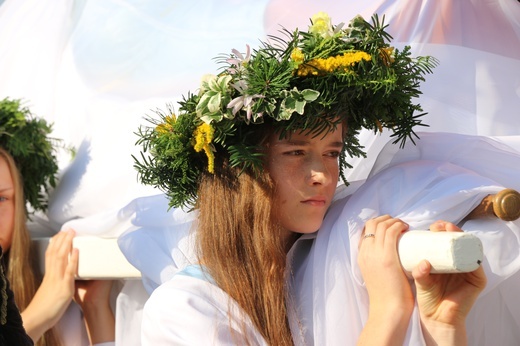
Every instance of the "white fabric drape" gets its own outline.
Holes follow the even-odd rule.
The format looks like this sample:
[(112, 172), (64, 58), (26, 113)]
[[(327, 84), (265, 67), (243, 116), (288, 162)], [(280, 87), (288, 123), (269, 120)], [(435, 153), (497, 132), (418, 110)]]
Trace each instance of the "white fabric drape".
[(60, 184), (51, 198), (48, 216), (53, 225), (60, 225), (73, 218), (84, 217), (125, 205), (134, 198), (159, 192), (137, 182), (132, 155), (139, 155), (140, 148), (134, 145), (137, 139), (135, 133), (140, 125), (148, 125), (143, 119), (158, 109), (165, 109), (167, 103), (175, 103), (189, 90), (197, 90), (202, 75), (217, 70), (212, 58), (234, 48), (245, 51), (245, 44), (257, 45), (264, 34), (262, 16), (266, 1), (180, 1), (158, 0), (146, 2), (134, 0), (92, 0), (60, 1), (7, 0), (0, 7), (0, 97), (23, 98), (34, 113), (54, 123), (53, 135), (77, 149), (73, 162), (67, 151), (60, 154), (63, 173)]
[[(303, 317), (314, 316), (312, 323), (304, 323), (306, 344), (325, 345), (354, 345), (368, 316), (368, 297), (357, 263), (358, 243), (365, 221), (378, 215), (388, 214), (404, 219), (414, 230), (427, 230), (430, 224), (438, 219), (449, 220), (458, 223), (466, 231), (476, 234), (483, 241), (485, 258), (484, 268), (488, 278), (488, 284), (471, 313), (467, 326), (470, 345), (488, 345), (492, 344), (511, 345), (519, 343), (518, 323), (520, 316), (520, 305), (506, 296), (519, 287), (520, 251), (520, 221), (506, 222), (497, 219), (461, 221), (486, 195), (496, 193), (504, 187), (520, 188), (517, 172), (520, 162), (520, 153), (500, 143), (486, 138), (451, 134), (423, 133), (417, 146), (409, 145), (402, 151), (390, 144), (382, 152), (369, 179), (349, 197), (338, 200), (328, 213), (309, 254), (306, 265), (299, 267), (295, 275), (296, 306), (301, 308)], [(407, 345), (422, 345), (422, 333), (416, 311), (408, 331)], [(497, 315), (484, 313), (490, 306)]]
[[(421, 85), (422, 94), (418, 101), (428, 114), (423, 118), (428, 127), (421, 127), (418, 131), (445, 132), (491, 136), (506, 136), (501, 140), (514, 141), (520, 133), (520, 120), (517, 115), (520, 108), (520, 63), (520, 4), (515, 0), (467, 0), (463, 1), (443, 0), (370, 0), (361, 2), (349, 1), (337, 1), (317, 2), (310, 0), (272, 0), (266, 9), (266, 32), (274, 35), (281, 25), (288, 28), (307, 26), (312, 15), (321, 10), (330, 14), (334, 22), (347, 21), (358, 13), (368, 20), (374, 12), (388, 25), (388, 30), (393, 37), (392, 44), (399, 48), (411, 44), (413, 55), (433, 55), (440, 63)], [(367, 159), (355, 159), (351, 161), (354, 167), (348, 177), (353, 180), (365, 179), (376, 157), (389, 138), (389, 133), (385, 132), (380, 136), (374, 136), (372, 132), (361, 132), (361, 143), (365, 145), (368, 153)]]
[[(118, 237), (129, 223), (124, 214), (118, 216), (119, 210), (137, 198), (156, 195), (161, 192), (138, 183), (131, 155), (139, 155), (140, 148), (135, 145), (137, 137), (134, 133), (156, 109), (165, 109), (168, 103), (174, 104), (189, 90), (195, 91), (203, 74), (216, 71), (216, 66), (212, 58), (235, 48), (244, 52), (246, 44), (255, 47), (264, 36), (263, 15), (267, 0), (202, 0), (188, 1), (156, 0), (152, 1), (124, 0), (5, 0), (0, 3), (0, 97), (21, 98), (34, 114), (54, 123), (52, 135), (77, 150), (74, 158), (65, 150), (59, 151), (61, 182), (52, 194), (48, 214), (35, 216), (32, 226), (33, 234), (51, 236), (62, 227), (75, 227), (79, 234)], [(117, 345), (139, 345), (140, 310), (147, 294), (140, 283), (131, 280), (118, 297), (116, 315)], [(81, 344), (77, 333), (71, 332), (65, 343), (69, 345)], [(161, 204), (157, 212), (167, 214), (167, 204)]]
[[(159, 191), (140, 185), (136, 180), (131, 154), (138, 154), (135, 132), (145, 115), (176, 101), (189, 90), (197, 90), (201, 75), (217, 71), (212, 57), (249, 44), (253, 47), (268, 34), (276, 34), (281, 26), (306, 28), (312, 15), (320, 10), (328, 12), (335, 23), (348, 20), (360, 12), (367, 19), (374, 12), (384, 15), (397, 48), (410, 43), (415, 54), (436, 56), (440, 63), (421, 88), (424, 93), (419, 100), (428, 115), (423, 119), (431, 126), (420, 131), (491, 136), (520, 150), (520, 76), (520, 4), (515, 0), (398, 0), (339, 1), (285, 0), (146, 1), (128, 0), (4, 0), (0, 5), (0, 97), (24, 98), (34, 113), (54, 122), (54, 136), (75, 147), (78, 152), (73, 160), (66, 151), (60, 152), (61, 182), (52, 195), (49, 213), (39, 217), (35, 230), (45, 229), (50, 235), (61, 227), (73, 226), (82, 234), (116, 237), (131, 262), (143, 271), (144, 287), (133, 280), (118, 297), (117, 336), (119, 345), (138, 345), (140, 310), (148, 293), (192, 260), (190, 224), (195, 216), (176, 210), (167, 211), (167, 203)], [(350, 161), (355, 167), (346, 177), (352, 181), (362, 181), (367, 178), (376, 162), (375, 172), (396, 164), (395, 159), (413, 152), (406, 160), (417, 160), (422, 157), (413, 150), (388, 154), (376, 158), (390, 137), (386, 132), (378, 136), (362, 131), (361, 141), (366, 147), (369, 157)], [(492, 291), (481, 298), (470, 318), (470, 323), (481, 323), (477, 315), (483, 311), (496, 318), (479, 330), (482, 344), (489, 344), (489, 330), (499, 331), (506, 341), (517, 336), (503, 320), (520, 322), (514, 311), (507, 311), (510, 305), (496, 305)], [(491, 142), (494, 154), (468, 156), (469, 161), (486, 161), (495, 171), (476, 171), (476, 176), (505, 187), (515, 187), (518, 166), (509, 166), (510, 151)], [(491, 257), (510, 255), (497, 268), (488, 268), (488, 275), (497, 275), (497, 292), (511, 301), (516, 287), (505, 283), (518, 283), (515, 248), (486, 248)], [(421, 139), (430, 142), (429, 155), (435, 152), (438, 143), (421, 134)], [(361, 307), (354, 326), (361, 327), (363, 315)], [(364, 298), (356, 291), (349, 306)], [(441, 144), (449, 137), (434, 135)], [(502, 244), (502, 237), (485, 240)], [(327, 257), (331, 262), (337, 255), (332, 251)], [(345, 239), (345, 251), (349, 249), (350, 239)], [(462, 137), (450, 138), (456, 144)], [(449, 161), (458, 168), (462, 163)], [(513, 234), (511, 228), (503, 234)]]

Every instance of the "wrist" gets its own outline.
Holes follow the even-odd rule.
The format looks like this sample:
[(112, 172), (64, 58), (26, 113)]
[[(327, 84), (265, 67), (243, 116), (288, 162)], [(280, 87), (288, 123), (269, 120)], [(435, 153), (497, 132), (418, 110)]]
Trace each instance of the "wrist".
[(383, 308), (373, 308), (369, 309), (369, 315), (357, 344), (360, 345), (402, 345), (404, 342), (409, 323), (412, 313), (413, 307), (410, 309), (399, 307), (390, 308), (387, 306)]
[(38, 341), (43, 334), (55, 324), (54, 320), (46, 315), (46, 312), (37, 308), (34, 304), (31, 307), (31, 303), (25, 310), (20, 313), (25, 331), (34, 342)]
[(394, 300), (388, 299), (384, 301), (370, 301), (369, 306), (369, 311), (368, 318), (378, 322), (385, 323), (392, 320), (394, 324), (402, 323), (403, 321), (408, 322), (410, 319), (414, 309), (414, 301), (409, 299), (402, 299)]
[(85, 318), (85, 319), (95, 321), (101, 318), (106, 318), (106, 316), (113, 316), (113, 312), (111, 307), (110, 304), (106, 303), (107, 304), (85, 304), (81, 305), (81, 309)]
[[(88, 334), (91, 344), (96, 344), (114, 341), (115, 339), (115, 320), (113, 312), (108, 302), (107, 304), (97, 305), (92, 305), (88, 304), (83, 307), (83, 313)], [(87, 305), (90, 308), (86, 308)]]
[(421, 324), (424, 337), (426, 344), (429, 345), (448, 346), (452, 345), (456, 346), (463, 345), (467, 345), (467, 340), (466, 327), (464, 323), (457, 325), (448, 324), (432, 320), (421, 320)]

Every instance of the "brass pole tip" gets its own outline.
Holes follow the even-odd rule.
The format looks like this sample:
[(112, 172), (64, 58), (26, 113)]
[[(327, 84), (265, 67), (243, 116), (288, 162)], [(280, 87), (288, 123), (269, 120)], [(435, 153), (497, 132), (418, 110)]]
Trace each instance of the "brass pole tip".
[(520, 193), (513, 189), (504, 189), (496, 194), (494, 198), (493, 205), (493, 210), (496, 216), (501, 219), (505, 221), (514, 221), (520, 217)]

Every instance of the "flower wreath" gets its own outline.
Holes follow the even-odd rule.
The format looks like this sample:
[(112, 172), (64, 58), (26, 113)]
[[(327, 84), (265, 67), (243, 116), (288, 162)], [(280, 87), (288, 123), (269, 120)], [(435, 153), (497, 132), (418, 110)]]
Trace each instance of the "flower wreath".
[(344, 119), (348, 119), (348, 128), (340, 161), (340, 175), (346, 183), (343, 171), (349, 165), (346, 160), (347, 156), (366, 156), (356, 137), (363, 127), (379, 132), (386, 128), (393, 130), (394, 142), (403, 145), (407, 138), (418, 137), (412, 128), (421, 124), (422, 107), (411, 100), (421, 94), (419, 87), (426, 73), (430, 73), (438, 62), (432, 57), (412, 57), (408, 46), (401, 50), (395, 49), (387, 43), (392, 37), (385, 31), (386, 25), (374, 14), (371, 24), (358, 15), (344, 28), (344, 23), (334, 26), (326, 13), (321, 12), (312, 17), (308, 32), (281, 30), (285, 38), (272, 36), (252, 53), (248, 45), (245, 55), (234, 49), (231, 54), (216, 58), (224, 66), (219, 74), (205, 76), (197, 94), (187, 94), (180, 103), (178, 117), (170, 104), (166, 112), (157, 110), (160, 119), (147, 118), (153, 126), (141, 126), (136, 134), (140, 137), (136, 144), (142, 146), (141, 159), (134, 158), (140, 182), (160, 188), (170, 200), (170, 207), (193, 206), (196, 200), (198, 184), (203, 172), (214, 172), (215, 156), (224, 157), (231, 167), (256, 170), (262, 168), (262, 153), (250, 139), (255, 130), (254, 125), (272, 121), (284, 136), (294, 130), (303, 130), (316, 135), (328, 132)]
[(35, 118), (27, 107), (22, 106), (21, 100), (13, 100), (6, 98), (0, 101), (0, 147), (7, 151), (14, 159), (23, 181), (23, 189), (25, 200), (32, 208), (32, 212), (39, 210), (43, 211), (47, 209), (47, 198), (50, 188), (56, 187), (58, 167), (57, 160), (55, 155), (56, 147), (59, 141), (48, 137), (52, 130), (52, 126), (43, 119)]

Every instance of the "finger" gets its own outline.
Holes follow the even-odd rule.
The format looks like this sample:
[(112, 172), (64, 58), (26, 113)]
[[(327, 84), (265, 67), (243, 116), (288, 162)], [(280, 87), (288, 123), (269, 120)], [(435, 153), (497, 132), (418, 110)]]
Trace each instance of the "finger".
[(78, 272), (79, 255), (79, 251), (77, 248), (73, 248), (70, 254), (67, 265), (66, 269), (66, 273), (68, 277), (74, 279)]
[(483, 268), (483, 266), (479, 266), (476, 270), (470, 273), (471, 277), (471, 284), (478, 288), (480, 292), (483, 291), (487, 284), (487, 278)]
[(368, 239), (371, 238), (373, 239), (375, 236), (375, 234), (370, 232), (371, 231), (366, 231), (366, 228), (364, 228), (358, 243), (358, 249), (360, 249), (363, 242)]
[(432, 275), (430, 275), (431, 268), (431, 264), (426, 260), (422, 260), (412, 271), (412, 276), (414, 279), (417, 288), (422, 290), (427, 291), (434, 285), (434, 281)]
[(58, 275), (63, 275), (65, 269), (69, 261), (69, 255), (72, 249), (72, 244), (75, 232), (71, 230), (58, 232), (55, 236), (52, 237), (52, 241), (47, 249), (46, 254), (46, 272), (51, 271), (55, 271)]
[(368, 220), (366, 223), (360, 242), (364, 242), (371, 239), (370, 243), (382, 247), (388, 242), (389, 246), (395, 247), (398, 237), (409, 228), (408, 224), (399, 219), (393, 218), (389, 215), (384, 215)]
[(372, 218), (366, 221), (364, 230), (364, 234), (371, 234), (375, 233), (377, 228), (379, 224), (388, 220), (391, 219), (391, 215), (384, 215), (373, 218)]
[(408, 230), (409, 225), (403, 221), (397, 218), (389, 218), (378, 225), (376, 232), (376, 240), (381, 247), (387, 246), (396, 247), (398, 237), (404, 232)]
[(385, 226), (380, 225), (383, 225), (390, 220), (393, 218), (389, 215), (383, 215), (371, 219), (366, 222), (365, 228), (365, 232), (364, 236), (368, 236), (366, 235), (371, 234), (377, 235), (378, 232), (381, 232), (381, 228)]
[(74, 232), (72, 230), (69, 230), (65, 231), (61, 231), (52, 237), (48, 247), (46, 251), (57, 253), (65, 251), (63, 250), (69, 251), (71, 251), (67, 249), (69, 248), (71, 243), (74, 236)]
[(447, 222), (445, 226), (445, 230), (448, 232), (462, 232), (462, 230), (457, 226), (453, 223), (449, 222)]
[(454, 223), (441, 220), (439, 220), (430, 225), (430, 231), (435, 232), (445, 231), (452, 232), (462, 232), (462, 230), (457, 226)]
[(430, 225), (429, 231), (436, 232), (445, 231), (446, 223), (445, 221), (441, 220), (437, 220), (437, 221)]
[(364, 227), (359, 241), (358, 248), (360, 247), (362, 242), (370, 238), (374, 239), (375, 238), (376, 230), (379, 224), (391, 218), (389, 215), (383, 215), (367, 220)]

